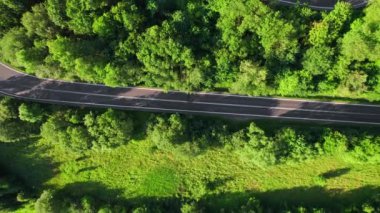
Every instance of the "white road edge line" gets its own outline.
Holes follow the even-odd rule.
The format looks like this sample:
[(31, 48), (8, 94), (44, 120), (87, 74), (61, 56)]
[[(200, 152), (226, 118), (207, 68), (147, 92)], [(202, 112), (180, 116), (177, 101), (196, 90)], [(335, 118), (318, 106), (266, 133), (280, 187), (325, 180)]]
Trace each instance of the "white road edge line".
[[(166, 102), (180, 103), (199, 104), (207, 105), (228, 106), (240, 107), (253, 108), (258, 108), (276, 110), (276, 109), (281, 110), (303, 111), (308, 112), (332, 113), (339, 114), (360, 115), (377, 115), (379, 114), (367, 113), (359, 113), (351, 112), (333, 111), (321, 110), (301, 109), (297, 108), (281, 107), (269, 107), (253, 105), (233, 104), (229, 104), (210, 102), (206, 102), (192, 101), (194, 102), (186, 101), (175, 100), (165, 99), (152, 98), (136, 97), (129, 96), (109, 95), (105, 94), (93, 93), (80, 92), (64, 90), (46, 89), (40, 89), (40, 91), (48, 91), (60, 93), (73, 94), (83, 95), (96, 96), (105, 97), (122, 98), (124, 99), (143, 100), (155, 101)], [(18, 95), (17, 92), (16, 95)]]
[(380, 125), (380, 123), (369, 122), (351, 121), (334, 120), (322, 119), (299, 118), (295, 117), (277, 116), (273, 116), (257, 115), (251, 114), (231, 113), (223, 112), (201, 111), (191, 110), (169, 109), (165, 109), (150, 107), (127, 106), (119, 105), (102, 104), (86, 102), (75, 102), (55, 100), (35, 98), (24, 97), (6, 93), (7, 92), (0, 91), (0, 93), (2, 93), (8, 96), (12, 96), (18, 98), (28, 100), (34, 100), (46, 102), (64, 103), (82, 105), (94, 106), (111, 107), (117, 108), (134, 109), (142, 109), (160, 111), (164, 111), (190, 113), (212, 114), (221, 115), (225, 115), (246, 116), (250, 117), (271, 118), (276, 118), (292, 120), (299, 120), (329, 122), (357, 124)]
[[(296, 102), (313, 103), (321, 103), (335, 105), (342, 105), (359, 106), (363, 106), (380, 108), (380, 105), (372, 104), (366, 104), (338, 102), (332, 101), (332, 102), (302, 99), (294, 98), (296, 99), (286, 98), (265, 97), (259, 96), (255, 96), (239, 95), (222, 93), (208, 92), (191, 92), (190, 94), (210, 95), (226, 97), (237, 97), (253, 99), (275, 100), (279, 101), (280, 100)], [(21, 72), (7, 65), (0, 62), (0, 65), (4, 66), (9, 69), (22, 75), (29, 76), (38, 79), (49, 81), (66, 83), (71, 84), (75, 84), (93, 86), (97, 86), (113, 88), (113, 87), (107, 86), (103, 84), (90, 83), (76, 82), (72, 82), (68, 81), (58, 80), (47, 78), (38, 78), (35, 76), (24, 73)], [(164, 92), (179, 93), (186, 94), (186, 92), (176, 91), (178, 90), (172, 90), (166, 91), (162, 89), (151, 88), (141, 87), (130, 87), (127, 86), (123, 87), (114, 87), (115, 88), (124, 89), (122, 88), (131, 89), (147, 90), (151, 91)]]

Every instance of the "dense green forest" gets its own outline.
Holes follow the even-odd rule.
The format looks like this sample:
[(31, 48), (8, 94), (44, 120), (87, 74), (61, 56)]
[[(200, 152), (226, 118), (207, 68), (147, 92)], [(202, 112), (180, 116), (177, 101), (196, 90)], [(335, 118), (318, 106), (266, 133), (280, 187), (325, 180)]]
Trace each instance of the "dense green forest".
[[(0, 212), (100, 212), (259, 212), (380, 212), (380, 133), (377, 127), (311, 124), (264, 120), (252, 122), (197, 116), (72, 107), (33, 103), (0, 97)], [(22, 0), (0, 0), (0, 60), (28, 73), (41, 77), (100, 83), (112, 86), (145, 86), (188, 91), (225, 91), (242, 94), (255, 95), (362, 99), (380, 102), (380, 0), (372, 0), (366, 8), (353, 10), (349, 3), (339, 2), (333, 11), (315, 11), (302, 6), (284, 7), (268, 1), (249, 0)]]
[(179, 0), (175, 1), (161, 0), (92, 0), (51, 0), (17, 1), (3, 0), (0, 4), (0, 56), (2, 60), (37, 76), (91, 82), (105, 83), (112, 86), (131, 85), (141, 85), (189, 91), (198, 90), (227, 90), (233, 93), (260, 95), (304, 96), (361, 98), (380, 101), (380, 1), (373, 0), (367, 8), (355, 10), (348, 3), (340, 2), (332, 12), (314, 11), (305, 7), (283, 7), (273, 4), (265, 4), (258, 0)]
[(260, 212), (275, 212), (288, 210), (295, 212), (338, 212), (344, 210), (348, 212), (376, 212), (380, 210), (380, 134), (376, 128), (336, 126), (332, 128), (317, 125), (307, 129), (301, 124), (274, 124), (267, 121), (255, 122), (238, 122), (206, 117), (127, 112), (108, 109), (82, 109), (15, 101), (7, 97), (0, 100), (0, 142), (0, 205), (0, 210), (6, 211), (69, 212), (207, 212), (211, 211)]

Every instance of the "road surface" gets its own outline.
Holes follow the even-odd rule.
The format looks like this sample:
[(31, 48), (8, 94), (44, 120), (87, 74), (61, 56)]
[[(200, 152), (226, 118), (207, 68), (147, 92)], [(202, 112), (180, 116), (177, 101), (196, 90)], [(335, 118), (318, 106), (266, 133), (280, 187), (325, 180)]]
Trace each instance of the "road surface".
[[(337, 0), (279, 0), (277, 1), (281, 4), (288, 5), (298, 5), (296, 4), (306, 5), (311, 8), (317, 10), (330, 10), (334, 9), (335, 4), (339, 1)], [(345, 0), (348, 2), (352, 4), (353, 8), (360, 8), (365, 6), (368, 4), (368, 0)]]
[(312, 122), (353, 124), (380, 125), (380, 105), (335, 103), (279, 98), (252, 97), (219, 93), (195, 93), (191, 94), (175, 91), (165, 92), (159, 89), (135, 87), (123, 87), (113, 88), (102, 85), (94, 84), (68, 82), (48, 79), (42, 79), (21, 73), (3, 64), (0, 64), (0, 92), (4, 95), (26, 100), (47, 103), (70, 105), (77, 106), (100, 107), (143, 111), (177, 113), (222, 116), (231, 118), (246, 119), (268, 118), (273, 119), (281, 119)]

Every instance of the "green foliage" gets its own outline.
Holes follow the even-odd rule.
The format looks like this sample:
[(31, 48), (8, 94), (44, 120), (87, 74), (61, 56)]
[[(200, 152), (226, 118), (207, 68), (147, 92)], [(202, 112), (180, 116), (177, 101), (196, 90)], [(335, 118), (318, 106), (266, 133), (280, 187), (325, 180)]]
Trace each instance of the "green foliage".
[(58, 0), (46, 0), (46, 9), (49, 17), (52, 22), (56, 25), (60, 27), (66, 27), (67, 23), (66, 22), (68, 18), (66, 15), (65, 11), (66, 9), (66, 1)]
[(378, 15), (380, 11), (380, 1), (376, 0), (371, 2), (369, 6), (365, 10), (365, 17), (355, 20), (351, 25), (351, 30), (346, 34), (344, 36), (342, 43), (342, 52), (343, 56), (351, 61), (363, 61), (365, 60), (376, 61), (380, 60), (380, 38), (379, 34), (380, 30), (380, 19)]
[(16, 108), (15, 108), (17, 104), (11, 99), (9, 98), (1, 98), (0, 101), (0, 122), (3, 122), (9, 120), (18, 118), (17, 117), (17, 112)]
[(69, 19), (67, 23), (67, 27), (72, 30), (77, 34), (92, 34), (92, 28), (94, 21), (95, 16), (96, 18), (96, 13), (101, 11), (102, 8), (109, 6), (107, 2), (98, 0), (93, 1), (79, 0), (66, 0), (66, 14)]
[(259, 29), (257, 33), (260, 38), (260, 43), (264, 50), (264, 58), (270, 61), (274, 60), (276, 62), (287, 63), (291, 63), (295, 61), (295, 55), (299, 50), (298, 43), (294, 26), (279, 17), (279, 13), (275, 13), (267, 16), (261, 21)]
[(20, 105), (18, 109), (19, 113), (19, 118), (24, 121), (32, 123), (40, 122), (43, 120), (44, 116), (44, 110), (41, 105), (37, 104), (26, 104), (24, 103)]
[(303, 89), (303, 87), (302, 82), (300, 82), (300, 78), (297, 73), (292, 73), (294, 74), (288, 73), (284, 73), (286, 74), (280, 75), (278, 76), (276, 80), (278, 83), (277, 93), (284, 96), (287, 95), (294, 95), (299, 94), (297, 93)]
[(266, 69), (255, 64), (249, 61), (243, 61), (240, 65), (240, 73), (237, 79), (232, 85), (230, 91), (233, 93), (237, 93), (253, 95), (259, 95), (263, 93), (267, 89), (266, 86), (267, 71)]
[(332, 67), (334, 60), (334, 53), (333, 49), (326, 46), (317, 46), (309, 49), (307, 51), (304, 56), (303, 63), (303, 67), (306, 72), (303, 73), (304, 77), (308, 79), (312, 79), (315, 76), (322, 75), (326, 75), (326, 74)]
[(21, 22), (26, 29), (27, 31), (27, 35), (30, 36), (36, 35), (42, 38), (46, 38), (51, 39), (57, 34), (57, 30), (55, 26), (50, 20), (44, 4), (39, 4), (32, 7), (32, 12), (28, 12), (24, 13)]
[[(292, 211), (303, 211), (314, 208), (315, 203), (321, 203), (328, 210), (340, 211), (350, 203), (348, 209), (376, 209), (377, 198), (369, 199), (378, 189), (371, 187), (360, 189), (368, 184), (375, 185), (380, 183), (377, 178), (380, 147), (379, 135), (375, 128), (364, 128), (340, 127), (336, 129), (328, 129), (319, 125), (309, 129), (298, 125), (270, 125), (262, 122), (246, 124), (195, 116), (163, 115), (141, 113), (131, 116), (126, 112), (111, 110), (72, 109), (54, 106), (44, 108), (44, 119), (32, 125), (41, 127), (41, 141), (13, 144), (0, 144), (0, 166), (11, 173), (21, 177), (26, 183), (49, 183), (45, 188), (59, 190), (44, 192), (36, 202), (36, 211), (92, 212), (96, 211), (117, 212), (150, 212), (157, 209), (170, 212), (210, 210), (223, 208), (225, 211), (246, 212), (250, 210), (261, 212), (287, 210)], [(17, 137), (23, 134), (24, 123), (18, 119), (17, 109), (32, 106), (4, 98), (1, 105), (12, 116), (4, 118), (0, 128), (7, 127), (9, 122), (16, 123), (7, 132), (17, 132)], [(340, 196), (322, 187), (338, 189), (349, 193)], [(106, 150), (90, 149), (94, 147), (113, 147)], [(35, 200), (27, 200), (22, 206), (29, 206)], [(2, 185), (0, 180), (0, 209), (2, 206), (1, 199)], [(136, 122), (134, 134), (129, 126)]]
[(1, 54), (1, 58), (5, 61), (19, 67), (23, 65), (22, 64), (18, 59), (17, 54), (18, 53), (30, 47), (31, 43), (29, 39), (26, 35), (25, 29), (21, 28), (13, 28), (7, 32), (2, 38), (0, 41)]
[[(124, 113), (119, 111), (107, 110), (106, 112), (100, 115), (96, 116), (93, 114), (87, 114), (84, 119), (84, 123), (87, 128), (89, 133), (94, 139), (93, 144), (99, 147), (112, 147), (127, 143), (130, 139), (134, 129), (133, 124), (133, 120)], [(77, 134), (83, 135), (83, 133), (78, 132)]]
[(375, 0), (363, 11), (354, 11), (348, 2), (338, 2), (332, 12), (314, 11), (306, 7), (274, 7), (258, 0), (214, 0), (200, 1), (190, 0), (172, 1), (162, 0), (128, 1), (114, 0), (110, 1), (64, 0), (13, 1), (3, 0), (0, 4), (0, 59), (39, 77), (57, 78), (102, 83), (112, 86), (146, 86), (187, 91), (204, 90), (230, 90), (231, 92), (252, 95), (320, 96), (334, 97), (361, 98), (375, 100), (380, 100), (378, 92), (380, 88), (378, 22), (379, 1)]
[(312, 148), (308, 145), (303, 137), (296, 134), (294, 130), (289, 128), (285, 128), (276, 133), (273, 141), (274, 143), (274, 150), (276, 157), (280, 162), (284, 162), (292, 160), (295, 161), (302, 161), (311, 158), (313, 154)]
[(335, 9), (323, 17), (322, 22), (316, 23), (314, 25), (310, 32), (309, 42), (315, 46), (320, 46), (329, 45), (333, 43), (340, 35), (345, 26), (349, 20), (351, 16), (352, 10), (350, 4), (345, 2), (340, 2), (335, 5)]
[(187, 78), (191, 75), (195, 65), (195, 60), (191, 49), (183, 45), (178, 41), (176, 41), (176, 34), (171, 23), (165, 21), (161, 26), (154, 26), (150, 28), (144, 33), (140, 39), (139, 51), (137, 53), (137, 57), (144, 65), (146, 69), (148, 79), (153, 81), (151, 85), (160, 86), (167, 88), (178, 88), (182, 83), (187, 84)]
[(364, 162), (365, 162), (373, 163), (380, 162), (380, 156), (377, 154), (380, 153), (380, 137), (376, 137), (376, 138), (370, 136), (366, 136), (368, 137), (360, 138), (357, 142), (357, 144), (355, 144), (355, 147), (352, 152), (355, 157), (360, 160)]
[(8, 7), (7, 6), (7, 5), (2, 2), (0, 2), (0, 37), (1, 37), (10, 29), (16, 24), (17, 24), (18, 19), (17, 18), (17, 13), (13, 10)]
[(133, 1), (131, 1), (127, 2), (123, 1), (121, 2), (120, 2), (116, 5), (112, 7), (111, 11), (115, 20), (123, 24), (124, 28), (128, 31), (136, 31), (140, 28), (142, 23), (143, 23), (145, 18), (141, 13), (141, 11), (135, 3), (134, 5)]
[(149, 125), (147, 133), (149, 139), (160, 149), (166, 149), (171, 148), (171, 144), (176, 144), (174, 143), (182, 142), (185, 136), (186, 125), (179, 115), (173, 114), (168, 118), (160, 117), (156, 117), (154, 122)]
[(348, 144), (348, 140), (346, 136), (336, 131), (335, 131), (328, 129), (327, 129), (323, 135), (322, 138), (322, 147), (324, 152), (331, 155), (342, 153), (346, 151), (347, 149)]
[(53, 202), (54, 200), (54, 192), (53, 192), (49, 190), (45, 190), (37, 200), (35, 204), (35, 208), (36, 212), (46, 213), (50, 213), (55, 211), (57, 210)]

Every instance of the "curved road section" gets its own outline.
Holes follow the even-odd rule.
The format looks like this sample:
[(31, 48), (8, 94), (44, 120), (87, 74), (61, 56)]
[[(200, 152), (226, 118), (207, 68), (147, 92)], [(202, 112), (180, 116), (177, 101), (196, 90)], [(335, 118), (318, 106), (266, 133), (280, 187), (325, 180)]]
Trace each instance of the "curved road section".
[[(279, 3), (285, 5), (304, 5), (316, 10), (333, 10), (335, 5), (338, 1), (339, 0), (278, 0)], [(366, 6), (368, 3), (368, 1), (366, 0), (347, 0), (345, 1), (353, 5), (351, 6), (356, 9), (359, 8)]]
[(311, 122), (334, 123), (376, 125), (380, 125), (380, 105), (360, 104), (350, 104), (289, 99), (241, 96), (219, 93), (198, 93), (188, 94), (183, 92), (173, 91), (166, 92), (158, 89), (133, 87), (122, 87), (114, 88), (96, 84), (77, 83), (46, 79), (42, 79), (21, 73), (3, 64), (0, 64), (0, 93), (3, 95), (25, 100), (47, 103), (77, 106), (99, 107), (131, 110), (206, 115), (210, 115), (241, 119), (256, 119), (260, 118), (267, 119), (282, 119)]

